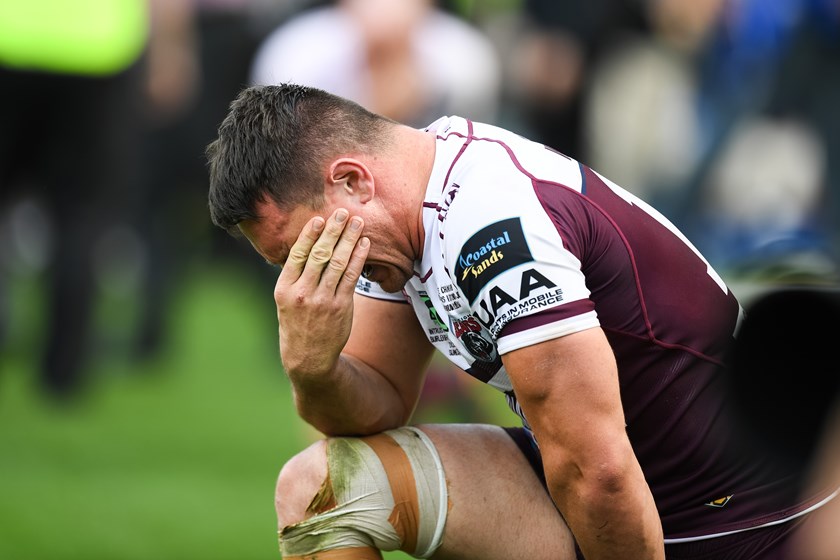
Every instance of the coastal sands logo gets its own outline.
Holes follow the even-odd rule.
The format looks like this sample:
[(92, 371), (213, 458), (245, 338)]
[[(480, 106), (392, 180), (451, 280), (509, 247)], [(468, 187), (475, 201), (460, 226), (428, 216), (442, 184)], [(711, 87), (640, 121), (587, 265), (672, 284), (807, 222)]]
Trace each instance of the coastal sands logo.
[(485, 285), (499, 274), (520, 264), (534, 261), (524, 236), (519, 217), (496, 222), (482, 229), (472, 236), (462, 247), (455, 268), (456, 281), (469, 301), (473, 302)]

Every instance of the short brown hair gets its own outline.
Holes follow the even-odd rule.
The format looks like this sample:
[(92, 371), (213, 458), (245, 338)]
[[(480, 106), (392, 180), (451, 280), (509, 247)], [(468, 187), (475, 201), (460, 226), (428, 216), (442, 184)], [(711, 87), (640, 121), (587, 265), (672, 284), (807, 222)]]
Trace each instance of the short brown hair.
[(231, 104), (228, 114), (218, 129), (218, 138), (208, 145), (206, 152), (209, 166), (209, 207), (213, 224), (233, 233), (239, 222), (256, 219), (255, 210), (257, 202), (270, 198), (280, 207), (286, 209), (302, 205), (315, 208), (323, 204), (323, 165), (329, 158), (346, 152), (376, 150), (382, 146), (391, 120), (371, 112), (351, 101), (318, 89), (294, 84), (252, 86), (243, 90)]

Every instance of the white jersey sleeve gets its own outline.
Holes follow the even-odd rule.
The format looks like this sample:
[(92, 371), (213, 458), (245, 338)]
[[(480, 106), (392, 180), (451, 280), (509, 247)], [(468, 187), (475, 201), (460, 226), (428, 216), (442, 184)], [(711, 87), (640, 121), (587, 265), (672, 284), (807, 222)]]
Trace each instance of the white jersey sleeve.
[[(462, 180), (472, 188), (460, 190), (453, 198), (442, 226), (444, 258), (447, 270), (466, 298), (471, 312), (487, 327), (501, 354), (526, 346), (599, 325), (578, 257), (567, 248), (548, 209), (543, 206), (534, 189), (534, 181), (562, 183), (564, 189), (579, 187), (581, 183), (580, 167), (577, 162), (509, 133), (502, 144), (491, 139), (470, 143), (470, 160), (493, 164), (454, 166), (452, 181)], [(560, 306), (564, 309), (549, 321), (530, 322), (525, 329), (505, 329), (513, 320), (545, 313)], [(548, 176), (535, 177), (528, 169), (551, 170)], [(488, 132), (497, 133), (496, 129), (487, 126)], [(480, 138), (480, 128), (475, 133)]]

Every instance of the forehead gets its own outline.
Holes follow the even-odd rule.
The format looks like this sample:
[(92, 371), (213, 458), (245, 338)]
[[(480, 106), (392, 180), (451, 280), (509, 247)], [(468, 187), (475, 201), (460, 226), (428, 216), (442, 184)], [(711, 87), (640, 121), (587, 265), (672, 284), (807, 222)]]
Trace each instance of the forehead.
[(249, 241), (253, 247), (267, 262), (277, 265), (284, 264), (290, 249), (308, 219), (315, 215), (314, 211), (297, 208), (291, 211), (283, 211), (272, 201), (257, 202), (256, 208), (257, 220), (246, 220), (238, 225), (240, 231)]

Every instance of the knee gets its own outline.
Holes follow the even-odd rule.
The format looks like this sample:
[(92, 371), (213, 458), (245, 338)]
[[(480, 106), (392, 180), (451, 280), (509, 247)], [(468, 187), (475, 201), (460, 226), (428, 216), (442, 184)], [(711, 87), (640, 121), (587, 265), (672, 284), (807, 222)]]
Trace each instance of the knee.
[[(278, 478), (276, 497), (281, 553), (291, 557), (302, 557), (329, 550), (355, 548), (354, 552), (399, 549), (422, 558), (430, 557), (441, 543), (448, 507), (446, 481), (441, 462), (433, 443), (425, 434), (414, 428), (401, 428), (365, 438), (333, 438), (316, 443), (290, 460), (283, 468)], [(378, 558), (368, 553), (365, 558)]]
[(315, 443), (293, 457), (282, 467), (278, 477), (275, 492), (275, 506), (279, 528), (292, 525), (306, 519), (309, 515), (310, 506), (327, 478), (326, 440), (322, 440)]

